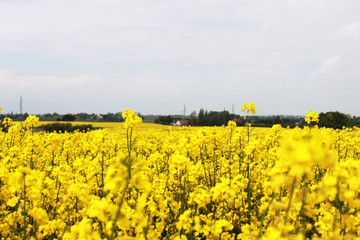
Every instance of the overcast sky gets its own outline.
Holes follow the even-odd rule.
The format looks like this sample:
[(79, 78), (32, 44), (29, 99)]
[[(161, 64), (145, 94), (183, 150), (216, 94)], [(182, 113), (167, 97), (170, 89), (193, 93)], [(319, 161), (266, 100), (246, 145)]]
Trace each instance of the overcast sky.
[(310, 109), (318, 112), (337, 111), (360, 116), (360, 0), (354, 0), (150, 0), (0, 0), (0, 104), (4, 113), (19, 112), (19, 98), (23, 98), (23, 111), (30, 114), (45, 113), (75, 113), (80, 112), (97, 113), (118, 112), (128, 107), (144, 114), (180, 114), (186, 104), (186, 114), (201, 108), (220, 111), (225, 109), (231, 112), (233, 103), (235, 113), (241, 113), (242, 103), (253, 100), (259, 115), (289, 114), (294, 115), (305, 115)]

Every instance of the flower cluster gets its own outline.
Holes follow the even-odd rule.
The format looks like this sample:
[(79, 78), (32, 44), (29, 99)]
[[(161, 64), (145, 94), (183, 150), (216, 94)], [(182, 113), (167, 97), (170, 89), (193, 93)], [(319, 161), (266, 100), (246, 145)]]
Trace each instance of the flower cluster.
[(228, 123), (228, 128), (232, 129), (236, 129), (237, 125), (235, 121), (230, 120)]
[(39, 124), (39, 118), (34, 115), (29, 115), (31, 116), (28, 116), (24, 122), (24, 127), (28, 129), (30, 129), (38, 126)]
[(312, 122), (317, 122), (315, 123), (319, 122), (319, 116), (315, 111), (311, 110), (307, 113), (307, 114), (305, 118), (305, 120), (309, 125)]
[(256, 114), (256, 110), (257, 110), (253, 102), (251, 100), (250, 104), (247, 102), (244, 103), (242, 109), (240, 109), (244, 112), (247, 112), (247, 116), (249, 116), (250, 112), (253, 114)]
[(125, 128), (129, 129), (132, 128), (133, 128), (141, 124), (142, 123), (142, 119), (135, 113), (134, 113), (132, 109), (125, 109), (123, 113), (122, 112), (122, 116), (125, 121)]

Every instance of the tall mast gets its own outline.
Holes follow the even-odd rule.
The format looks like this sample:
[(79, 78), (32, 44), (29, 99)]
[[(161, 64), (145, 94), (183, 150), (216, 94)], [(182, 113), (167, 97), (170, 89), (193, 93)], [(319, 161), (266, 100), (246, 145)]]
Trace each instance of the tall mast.
[(183, 116), (185, 120), (186, 112), (186, 108), (184, 103)]
[(22, 115), (23, 111), (23, 103), (22, 96), (20, 96), (20, 115)]

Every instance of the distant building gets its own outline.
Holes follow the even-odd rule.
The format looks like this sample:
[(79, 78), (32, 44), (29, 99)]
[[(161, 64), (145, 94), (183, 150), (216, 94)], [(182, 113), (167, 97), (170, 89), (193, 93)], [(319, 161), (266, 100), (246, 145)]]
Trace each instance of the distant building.
[(176, 120), (175, 126), (188, 126), (188, 122), (190, 121), (186, 120), (178, 120), (177, 122)]
[(234, 118), (233, 121), (239, 123), (237, 122), (241, 122), (245, 119), (241, 118)]
[(93, 114), (91, 115), (90, 115), (89, 119), (91, 120), (95, 120), (104, 119), (102, 118), (104, 117), (99, 114)]

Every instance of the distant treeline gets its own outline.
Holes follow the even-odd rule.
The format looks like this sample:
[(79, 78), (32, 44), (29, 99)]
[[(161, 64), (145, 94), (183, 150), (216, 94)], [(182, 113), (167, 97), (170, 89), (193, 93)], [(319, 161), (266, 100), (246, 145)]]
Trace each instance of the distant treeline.
[[(275, 124), (279, 124), (284, 127), (289, 127), (293, 128), (297, 126), (299, 127), (303, 127), (307, 125), (305, 121), (303, 116), (278, 116), (280, 115), (272, 116), (250, 116), (245, 120), (243, 116), (231, 114), (227, 111), (210, 111), (210, 112), (200, 109), (199, 113), (194, 112), (189, 116), (185, 118), (187, 121), (188, 125), (195, 126), (219, 126), (226, 125), (230, 119), (236, 122), (238, 126), (244, 126), (247, 121), (255, 127), (270, 127)], [(325, 127), (337, 129), (340, 129), (344, 127), (352, 127), (356, 126), (360, 127), (360, 117), (352, 117), (349, 115), (343, 113), (337, 112), (328, 112), (319, 114), (319, 120), (318, 127)], [(168, 125), (174, 124), (180, 118), (169, 115), (167, 116), (160, 116), (154, 121), (157, 123)]]
[[(194, 110), (190, 115), (185, 116), (175, 115), (162, 116), (158, 115), (145, 115), (137, 114), (142, 118), (144, 122), (153, 122), (166, 125), (174, 125), (179, 120), (186, 120), (186, 125), (197, 126), (218, 126), (227, 125), (228, 121), (231, 120), (236, 121), (238, 126), (244, 126), (247, 120), (255, 127), (270, 127), (275, 124), (279, 124), (285, 127), (290, 127), (292, 128), (297, 126), (302, 127), (306, 125), (303, 116), (262, 116), (252, 115), (244, 119), (244, 115), (232, 114), (227, 111), (208, 111), (201, 108), (197, 114)], [(116, 113), (98, 114), (79, 113), (75, 114), (70, 113), (66, 114), (50, 113), (37, 115), (40, 119), (40, 121), (73, 121), (96, 122), (124, 122), (121, 111)], [(336, 129), (340, 129), (344, 126), (347, 127), (360, 126), (360, 117), (352, 117), (349, 115), (343, 113), (337, 112), (332, 112), (320, 113), (318, 127), (328, 127)], [(28, 114), (0, 114), (0, 120), (2, 120), (6, 117), (19, 121), (24, 120), (30, 115)]]
[[(122, 117), (122, 112), (116, 113), (99, 114), (91, 113), (93, 114), (84, 113), (70, 114), (72, 113), (64, 114), (52, 113), (42, 114), (36, 115), (38, 116), (40, 121), (72, 121), (105, 122), (120, 122), (124, 121)], [(10, 117), (11, 119), (21, 121), (19, 120), (24, 120), (30, 115), (27, 113), (21, 114), (15, 114), (11, 113), (9, 114), (2, 114), (0, 115), (0, 119), (4, 119), (6, 117)]]
[[(51, 132), (64, 133), (66, 132), (71, 133), (77, 131), (83, 132), (87, 132), (92, 130), (99, 129), (94, 127), (90, 124), (74, 125), (70, 124), (72, 123), (68, 123), (54, 122), (56, 123), (51, 123), (39, 126), (34, 128), (34, 131), (38, 132), (40, 131)], [(7, 133), (10, 126), (4, 124), (0, 122), (0, 130)]]
[[(185, 118), (187, 121), (188, 125), (195, 126), (218, 126), (227, 125), (228, 121), (232, 120), (236, 122), (238, 126), (244, 126), (247, 121), (253, 125), (251, 126), (264, 127), (270, 127), (275, 124), (280, 124), (285, 127), (290, 126), (290, 127), (301, 126), (305, 124), (304, 118), (297, 116), (289, 116), (285, 117), (281, 116), (249, 116), (245, 121), (244, 117), (237, 114), (232, 114), (227, 111), (207, 111), (200, 109), (199, 113), (194, 112)], [(180, 118), (169, 115), (167, 116), (159, 116), (154, 122), (167, 125), (175, 124), (178, 119)]]
[(53, 132), (61, 133), (68, 132), (80, 131), (81, 132), (87, 132), (95, 129), (91, 124), (81, 125), (73, 125), (70, 123), (49, 123), (51, 124), (40, 125), (42, 126), (38, 127), (37, 128), (38, 131)]

